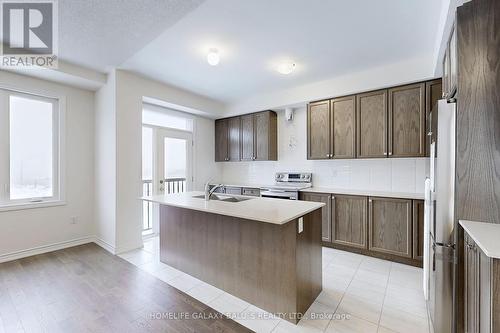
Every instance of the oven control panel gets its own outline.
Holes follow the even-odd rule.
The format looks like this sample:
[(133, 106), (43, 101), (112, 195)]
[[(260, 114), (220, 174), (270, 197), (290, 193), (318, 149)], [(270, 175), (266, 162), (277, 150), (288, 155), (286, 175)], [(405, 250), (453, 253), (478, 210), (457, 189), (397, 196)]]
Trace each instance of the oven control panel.
[(311, 183), (312, 179), (312, 173), (293, 173), (277, 172), (275, 176), (275, 181), (278, 183)]

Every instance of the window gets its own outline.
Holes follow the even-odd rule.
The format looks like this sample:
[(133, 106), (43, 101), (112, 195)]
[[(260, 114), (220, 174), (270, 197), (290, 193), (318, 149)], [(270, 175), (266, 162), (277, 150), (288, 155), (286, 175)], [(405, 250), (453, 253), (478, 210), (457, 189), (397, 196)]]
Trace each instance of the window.
[(60, 125), (59, 103), (57, 99), (50, 98), (5, 90), (0, 90), (0, 101), (4, 107), (0, 108), (0, 150), (2, 157), (0, 157), (0, 182), (2, 186), (0, 196), (0, 207), (60, 201), (60, 177), (59, 170), (60, 158), (59, 143)]

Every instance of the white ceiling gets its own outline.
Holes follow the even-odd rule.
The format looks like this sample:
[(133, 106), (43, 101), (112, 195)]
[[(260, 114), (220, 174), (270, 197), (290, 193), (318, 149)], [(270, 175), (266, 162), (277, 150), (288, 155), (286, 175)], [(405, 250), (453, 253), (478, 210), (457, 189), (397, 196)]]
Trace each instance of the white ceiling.
[[(124, 62), (120, 67), (228, 103), (259, 93), (281, 90), (342, 75), (419, 57), (432, 57), (435, 48), (442, 0), (254, 0), (250, 1), (220, 0), (208, 0), (189, 12), (195, 5), (183, 7), (173, 0), (166, 3), (176, 3), (177, 15), (169, 13), (167, 21), (175, 21), (182, 13), (187, 14)], [(98, 40), (109, 50), (118, 46), (123, 50), (116, 55), (109, 62), (132, 53), (143, 40), (138, 37), (133, 44), (119, 36), (115, 25), (131, 17), (124, 14), (110, 23), (100, 24)], [(297, 63), (297, 70), (287, 77), (277, 73), (273, 68), (282, 60), (291, 60)], [(206, 63), (206, 53), (210, 47), (219, 48), (222, 62), (214, 68)], [(155, 35), (147, 30), (134, 27), (139, 30), (136, 37)], [(155, 12), (170, 12), (154, 1), (146, 1), (155, 4)], [(149, 11), (142, 14), (157, 22), (157, 17)], [(108, 54), (104, 50), (94, 55), (95, 60)], [(75, 40), (75, 49), (81, 49), (81, 44)], [(95, 43), (92, 37), (86, 41)]]
[(196, 8), (203, 0), (83, 0), (58, 0), (59, 12), (59, 58), (68, 62), (104, 72), (120, 64), (155, 38), (189, 12)]

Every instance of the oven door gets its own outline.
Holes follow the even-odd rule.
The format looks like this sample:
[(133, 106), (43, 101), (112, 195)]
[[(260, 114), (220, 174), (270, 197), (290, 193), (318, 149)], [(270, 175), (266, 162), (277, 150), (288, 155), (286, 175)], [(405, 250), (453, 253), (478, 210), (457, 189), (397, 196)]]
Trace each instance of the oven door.
[(280, 190), (265, 188), (261, 188), (261, 197), (274, 198), (292, 200), (298, 200), (298, 192), (296, 191), (292, 191)]

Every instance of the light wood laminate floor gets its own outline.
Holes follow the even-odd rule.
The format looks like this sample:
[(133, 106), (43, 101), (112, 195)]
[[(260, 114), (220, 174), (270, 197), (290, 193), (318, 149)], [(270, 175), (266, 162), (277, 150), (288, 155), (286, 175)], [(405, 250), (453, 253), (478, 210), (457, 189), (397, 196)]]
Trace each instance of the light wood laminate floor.
[[(224, 317), (220, 313), (124, 260), (107, 252), (95, 244), (88, 244), (71, 248), (0, 264), (0, 333), (9, 332), (143, 332), (249, 332), (249, 330), (235, 322)], [(177, 316), (170, 319), (165, 316)]]

